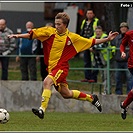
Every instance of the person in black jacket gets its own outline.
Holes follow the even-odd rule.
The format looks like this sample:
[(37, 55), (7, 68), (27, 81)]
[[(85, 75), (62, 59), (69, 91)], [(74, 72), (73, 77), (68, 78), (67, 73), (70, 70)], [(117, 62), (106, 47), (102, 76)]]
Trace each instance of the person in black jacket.
[[(81, 26), (81, 31), (80, 35), (86, 38), (91, 38), (94, 34), (95, 29), (99, 24), (100, 26), (100, 22), (98, 18), (96, 18), (94, 13), (93, 9), (87, 9), (86, 15), (86, 19), (83, 20)], [(84, 67), (87, 68), (91, 68), (92, 66), (90, 51), (89, 49), (88, 49), (84, 51)], [(91, 70), (86, 70), (84, 71), (85, 75), (85, 79), (81, 80), (81, 82), (97, 82), (94, 78), (93, 80), (93, 75)]]
[[(117, 50), (116, 48), (115, 59), (115, 68), (120, 69), (126, 69), (129, 67), (127, 66), (128, 54), (129, 48), (127, 49), (126, 50), (127, 55), (125, 59), (121, 58), (121, 54), (120, 49), (119, 51), (120, 45), (121, 43), (125, 33), (127, 32), (129, 28), (128, 29), (128, 24), (126, 22), (122, 22), (120, 25), (120, 34), (110, 43), (115, 46), (116, 46)], [(116, 86), (115, 93), (118, 95), (122, 95), (123, 93), (123, 84), (122, 79), (124, 72), (125, 71), (119, 71), (119, 70), (115, 72), (115, 76)], [(128, 93), (131, 89), (132, 88), (132, 84), (133, 78), (129, 71), (126, 71), (125, 74), (126, 74), (127, 88), (126, 92), (128, 95)]]

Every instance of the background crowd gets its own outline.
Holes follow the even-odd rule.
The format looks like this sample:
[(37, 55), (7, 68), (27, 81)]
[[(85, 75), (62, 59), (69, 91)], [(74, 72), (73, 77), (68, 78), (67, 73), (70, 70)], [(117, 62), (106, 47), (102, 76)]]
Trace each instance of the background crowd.
[[(20, 62), (20, 68), (22, 80), (37, 80), (37, 69), (36, 62), (40, 62), (40, 74), (42, 78), (42, 82), (44, 79), (47, 75), (46, 67), (47, 67), (44, 62), (44, 58), (40, 55), (43, 55), (43, 51), (42, 47), (41, 42), (35, 39), (36, 40), (22, 39), (10, 39), (6, 36), (13, 33), (13, 31), (7, 27), (7, 23), (5, 19), (1, 18), (3, 19), (0, 19), (0, 56), (1, 67), (2, 69), (1, 80), (8, 80), (8, 75), (9, 57), (11, 56), (7, 56), (11, 54), (14, 50), (16, 54), (16, 62)], [(107, 68), (107, 62), (108, 58), (107, 55), (107, 49), (110, 48), (109, 55), (110, 67), (112, 68), (123, 69), (127, 69), (127, 62), (128, 56), (125, 60), (121, 58), (120, 50), (119, 50), (122, 39), (124, 35), (129, 29), (127, 22), (121, 22), (119, 25), (120, 33), (114, 40), (110, 42), (106, 42), (105, 44), (100, 44), (90, 48), (83, 53), (84, 67), (87, 68)], [(102, 38), (107, 37), (107, 32), (103, 30), (100, 20), (96, 17), (93, 9), (88, 9), (86, 12), (85, 16), (86, 18), (82, 21), (80, 29), (80, 35), (87, 38), (94, 38), (98, 39)], [(127, 84), (126, 83), (127, 88), (126, 93), (128, 94), (132, 87), (132, 76), (129, 71), (122, 71), (118, 70), (114, 72), (113, 71), (111, 75), (110, 73), (111, 78), (115, 79), (116, 84), (115, 89), (115, 93), (119, 95), (123, 95), (123, 80), (125, 80)], [(87, 70), (85, 69), (84, 73), (84, 77), (82, 77), (81, 82), (96, 83), (98, 82), (98, 78), (100, 70), (98, 69), (95, 70), (91, 69)], [(107, 72), (106, 70), (102, 71), (101, 69), (101, 78), (104, 85), (104, 94), (106, 94), (108, 89), (107, 86)], [(30, 31), (34, 27), (34, 23), (29, 20), (29, 21), (25, 23), (25, 30), (20, 33), (25, 33)], [(48, 23), (44, 26), (54, 26), (54, 24), (52, 23)], [(128, 55), (129, 48), (125, 49)], [(124, 72), (126, 76), (122, 76), (124, 75)]]

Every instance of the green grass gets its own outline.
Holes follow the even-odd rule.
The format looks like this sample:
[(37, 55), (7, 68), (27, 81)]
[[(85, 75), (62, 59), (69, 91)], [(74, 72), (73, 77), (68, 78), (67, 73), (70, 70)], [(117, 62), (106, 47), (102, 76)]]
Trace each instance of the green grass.
[[(56, 112), (46, 112), (45, 118), (42, 121), (31, 112), (9, 112), (10, 114), (10, 119), (8, 123), (4, 124), (0, 124), (0, 131), (133, 131), (133, 119), (132, 115), (128, 115), (126, 120), (122, 120), (120, 116), (120, 114), (98, 114), (78, 113), (66, 113), (60, 112), (62, 113)], [(9, 80), (21, 80), (21, 75), (20, 70), (17, 62), (17, 65), (12, 65), (12, 67), (9, 67)], [(84, 71), (70, 70), (67, 79), (78, 80), (80, 80), (84, 78)], [(86, 90), (90, 89), (91, 85), (80, 83), (69, 83), (70, 89), (73, 89)], [(83, 67), (84, 64), (82, 59), (75, 59), (74, 58), (69, 61), (70, 65), (70, 67)], [(39, 68), (39, 63), (37, 63), (38, 72), (37, 70), (38, 78), (38, 80), (42, 80), (41, 79)], [(99, 89), (95, 88), (98, 89), (94, 91), (96, 91)]]
[(44, 120), (40, 119), (31, 112), (10, 112), (10, 119), (8, 123), (4, 124), (0, 124), (0, 131), (133, 131), (133, 119), (131, 115), (128, 115), (126, 120), (122, 120), (120, 116), (120, 114), (103, 114), (97, 113), (99, 114), (78, 113), (72, 113), (46, 112)]

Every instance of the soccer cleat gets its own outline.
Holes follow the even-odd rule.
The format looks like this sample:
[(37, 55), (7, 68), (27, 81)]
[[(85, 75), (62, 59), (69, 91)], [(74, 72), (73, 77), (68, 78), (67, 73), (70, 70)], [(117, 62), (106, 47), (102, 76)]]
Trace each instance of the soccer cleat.
[(44, 113), (42, 109), (36, 109), (32, 108), (32, 112), (36, 115), (41, 119), (45, 118), (44, 117)]
[(120, 104), (121, 110), (121, 115), (122, 119), (126, 119), (127, 113), (127, 109), (123, 107), (122, 103)]
[(98, 98), (97, 95), (93, 94), (92, 96), (94, 100), (92, 102), (93, 105), (97, 107), (97, 108), (101, 113), (102, 109), (102, 108)]

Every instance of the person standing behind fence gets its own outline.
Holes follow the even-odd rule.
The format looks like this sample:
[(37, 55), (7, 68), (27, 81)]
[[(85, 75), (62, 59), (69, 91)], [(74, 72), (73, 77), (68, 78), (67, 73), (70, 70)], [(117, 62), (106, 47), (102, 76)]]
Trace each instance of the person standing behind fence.
[(1, 57), (0, 55), (0, 60), (2, 68), (1, 80), (8, 80), (8, 72), (9, 60), (9, 56), (6, 55), (8, 55), (12, 53), (12, 52), (16, 47), (16, 40), (13, 38), (9, 39), (8, 36), (8, 35), (13, 34), (13, 31), (7, 27), (7, 24), (5, 19), (0, 19), (0, 53)]
[[(121, 24), (120, 22), (120, 34), (110, 43), (115, 46), (116, 46), (117, 49), (115, 55), (115, 68), (118, 69), (126, 69), (128, 68), (127, 61), (129, 56), (128, 51), (129, 53), (129, 49), (126, 49), (126, 56), (127, 54), (126, 58), (122, 59), (124, 58), (121, 58), (121, 53), (119, 47), (120, 49), (120, 45), (125, 34), (129, 29), (128, 24), (126, 22), (122, 22)], [(122, 77), (124, 73), (124, 71), (116, 71), (115, 74), (116, 87), (115, 92), (116, 94), (121, 95), (123, 94), (123, 86)], [(126, 93), (129, 94), (127, 93), (131, 90), (132, 86), (133, 78), (130, 72), (128, 71), (125, 72), (126, 76), (127, 86)]]
[[(38, 57), (32, 57), (32, 55), (35, 56), (37, 51), (36, 52), (37, 48), (37, 41), (36, 39), (32, 40), (27, 39), (23, 38), (19, 38), (21, 39), (18, 39), (17, 48), (17, 54), (18, 56), (16, 58), (16, 62), (20, 61), (20, 68), (21, 72), (22, 80), (37, 80), (37, 75), (36, 60), (38, 60)], [(26, 24), (26, 31), (23, 32), (24, 34), (29, 32), (33, 27), (34, 29), (34, 25), (33, 22), (29, 21)]]
[[(88, 9), (86, 13), (86, 19), (83, 20), (81, 26), (81, 31), (80, 35), (86, 38), (89, 38), (93, 36), (94, 34), (95, 29), (99, 24), (100, 26), (100, 22), (99, 19), (95, 17), (94, 11), (92, 9)], [(84, 51), (84, 58), (83, 56), (84, 60), (84, 67), (86, 68), (90, 68), (92, 67), (91, 60), (90, 50), (88, 49)], [(97, 82), (93, 79), (92, 78), (92, 71), (90, 70), (86, 70), (84, 71), (85, 75), (85, 79), (81, 80), (81, 82)]]
[[(107, 67), (107, 63), (108, 57), (107, 52), (107, 48), (111, 48), (110, 42), (104, 42), (106, 43), (102, 43), (98, 45), (94, 45), (94, 46), (90, 48), (91, 54), (92, 66), (93, 64), (94, 68), (103, 68)], [(103, 32), (103, 30), (101, 26), (97, 26), (95, 30), (95, 32), (94, 36), (91, 37), (97, 39), (106, 38), (107, 36), (107, 34)], [(107, 70), (102, 70), (102, 79), (104, 86), (104, 94), (107, 94)], [(99, 70), (93, 70), (92, 76), (92, 80), (93, 78), (96, 82), (97, 80), (97, 78)], [(109, 54), (109, 59), (111, 62), (112, 57), (113, 59), (112, 52), (113, 51), (110, 51)]]

